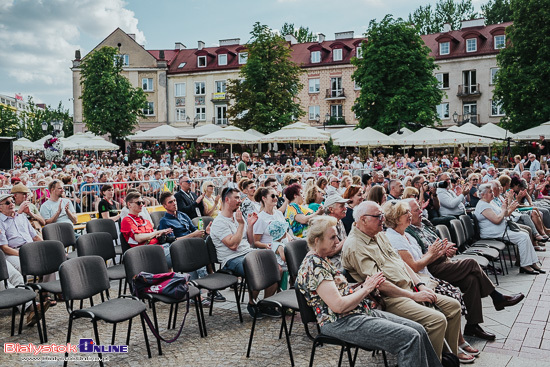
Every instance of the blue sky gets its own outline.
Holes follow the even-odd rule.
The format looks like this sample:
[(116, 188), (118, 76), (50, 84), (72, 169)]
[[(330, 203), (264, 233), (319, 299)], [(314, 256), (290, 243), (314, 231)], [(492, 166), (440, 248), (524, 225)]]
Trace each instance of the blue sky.
[[(0, 0), (0, 94), (13, 95), (20, 92), (26, 98), (31, 95), (35, 101), (57, 106), (60, 101), (72, 111), (72, 74), (70, 69), (75, 50), (79, 48), (84, 56), (118, 26), (128, 33), (136, 33), (136, 40), (149, 49), (172, 49), (175, 42), (181, 42), (190, 48), (196, 48), (199, 40), (203, 41), (209, 46), (215, 46), (220, 39), (241, 38), (241, 43), (248, 41), (252, 25), (257, 21), (278, 30), (285, 22), (305, 26), (315, 33), (324, 33), (328, 39), (334, 39), (334, 32), (354, 31), (356, 37), (364, 33), (371, 19), (381, 19), (387, 14), (405, 18), (419, 6), (436, 2), (427, 0), (350, 0), (344, 1), (312, 0), (243, 0), (231, 1), (209, 0)], [(485, 0), (473, 0), (477, 12)]]

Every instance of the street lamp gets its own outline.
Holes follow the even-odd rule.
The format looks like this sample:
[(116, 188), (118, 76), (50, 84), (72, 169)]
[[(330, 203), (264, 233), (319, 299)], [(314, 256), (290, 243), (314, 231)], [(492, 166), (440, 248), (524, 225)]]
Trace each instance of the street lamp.
[(320, 121), (320, 115), (318, 114), (316, 114), (314, 120), (315, 120), (318, 125)]
[(453, 120), (455, 124), (458, 122), (458, 113), (455, 111), (452, 116)]
[(195, 115), (193, 124), (193, 128), (197, 127), (196, 126), (199, 122), (199, 116), (197, 115)]
[(190, 118), (188, 115), (185, 120), (187, 124), (190, 124)]
[(54, 137), (58, 135), (62, 130), (63, 126), (63, 121), (59, 120), (55, 120), (48, 124), (48, 122), (44, 121), (41, 124), (42, 130), (46, 133), (48, 129), (48, 127), (50, 124), (53, 128), (52, 136)]
[(325, 115), (324, 125), (323, 123), (323, 127), (324, 131), (326, 129), (326, 125), (329, 123), (330, 119), (330, 115), (331, 114), (327, 113)]
[(41, 124), (42, 129), (45, 133), (47, 131), (48, 127), (48, 123), (45, 121), (44, 120)]

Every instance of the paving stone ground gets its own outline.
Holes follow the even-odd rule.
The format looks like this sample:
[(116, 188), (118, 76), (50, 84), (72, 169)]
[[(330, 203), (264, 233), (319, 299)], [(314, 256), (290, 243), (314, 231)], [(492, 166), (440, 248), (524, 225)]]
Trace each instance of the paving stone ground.
[[(284, 337), (278, 340), (280, 320), (267, 318), (257, 322), (255, 335), (250, 358), (245, 358), (252, 320), (243, 306), (244, 323), (239, 323), (233, 292), (225, 291), (228, 302), (215, 303), (213, 316), (206, 315), (208, 336), (200, 339), (194, 308), (190, 309), (182, 336), (175, 343), (162, 345), (163, 355), (159, 357), (155, 340), (150, 332), (148, 333), (153, 355), (152, 359), (147, 358), (141, 325), (138, 318), (133, 322), (129, 353), (124, 354), (110, 354), (106, 365), (166, 367), (173, 366), (291, 366)], [(550, 312), (550, 283), (548, 274), (535, 276), (518, 273), (518, 268), (514, 266), (509, 275), (499, 277), (500, 283), (497, 289), (506, 294), (522, 292), (527, 296), (519, 305), (495, 312), (489, 297), (483, 300), (485, 322), (482, 326), (498, 335), (496, 342), (486, 342), (481, 339), (466, 337), (470, 343), (483, 351), (473, 365), (490, 367), (550, 366), (550, 327), (548, 323)], [(68, 314), (63, 302), (47, 311), (49, 343), (65, 344), (68, 324)], [(297, 316), (292, 333), (291, 340), (296, 366), (308, 366), (312, 342), (306, 337), (301, 321)], [(6, 343), (39, 344), (36, 328), (24, 328), (20, 336), (9, 337), (10, 321), (9, 312), (0, 310), (0, 346)], [(60, 361), (24, 361), (22, 355), (7, 354), (2, 350), (0, 354), (0, 366), (62, 366)], [(324, 346), (318, 349), (315, 359), (315, 366), (334, 366), (338, 364), (339, 348), (332, 346)], [(80, 338), (93, 338), (92, 324), (83, 318), (74, 322), (72, 341), (76, 342)], [(370, 353), (359, 351), (358, 366), (383, 366), (382, 355), (373, 357)], [(168, 336), (175, 334), (175, 330), (166, 330), (168, 307), (160, 305), (158, 311), (163, 335)], [(112, 326), (102, 323), (99, 327), (101, 344), (110, 345)], [(117, 326), (116, 344), (125, 344), (127, 324)], [(550, 270), (550, 254), (539, 253), (544, 269)], [(96, 366), (97, 362), (82, 361), (68, 363), (73, 366)], [(388, 353), (389, 366), (396, 366), (396, 358)], [(111, 294), (115, 295), (119, 284), (112, 282)], [(52, 353), (36, 357), (55, 357)]]

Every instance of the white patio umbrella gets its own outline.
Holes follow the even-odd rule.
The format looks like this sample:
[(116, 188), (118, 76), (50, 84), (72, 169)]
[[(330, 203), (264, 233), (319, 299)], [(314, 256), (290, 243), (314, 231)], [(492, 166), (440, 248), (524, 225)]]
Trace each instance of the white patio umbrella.
[(444, 131), (440, 131), (434, 128), (424, 127), (414, 133), (399, 140), (402, 145), (412, 146), (412, 145), (425, 147), (438, 146), (455, 145), (455, 138), (453, 134)]
[[(74, 144), (72, 141), (67, 138), (62, 137), (58, 139), (60, 139), (63, 145), (63, 149), (66, 150), (78, 150), (78, 145)], [(34, 142), (33, 143), (37, 146), (39, 150), (43, 150), (45, 140), (48, 139), (52, 138), (52, 135), (47, 135), (43, 137)]]
[(414, 132), (411, 130), (405, 127), (404, 127), (400, 129), (401, 133), (402, 134), (398, 134), (398, 131), (395, 132), (388, 136), (390, 136), (390, 137), (398, 140), (405, 137), (412, 135)]
[(355, 130), (354, 128), (344, 128), (331, 134), (333, 141), (335, 141), (340, 140), (338, 139), (344, 140), (349, 137), (355, 134), (359, 131), (359, 129)]
[(183, 130), (174, 127), (166, 124), (164, 124), (149, 130), (136, 134), (127, 137), (128, 140), (135, 141), (172, 141), (183, 140)]
[(221, 130), (198, 138), (197, 141), (207, 143), (230, 144), (230, 154), (232, 154), (232, 144), (254, 144), (261, 140), (260, 138), (248, 133), (241, 129), (235, 126), (227, 126)]
[(536, 127), (531, 128), (520, 132), (515, 135), (516, 139), (521, 140), (538, 140), (542, 134), (545, 138), (550, 136), (550, 120)]
[(354, 134), (346, 139), (341, 139), (337, 140), (336, 144), (343, 146), (371, 147), (393, 145), (398, 144), (398, 140), (390, 137), (370, 127), (368, 127), (362, 130), (356, 130)]
[(217, 131), (219, 131), (223, 128), (221, 126), (214, 124), (207, 124), (202, 126), (192, 129), (194, 128), (186, 129), (182, 129), (183, 132), (182, 137), (185, 139), (191, 139), (193, 140)]
[(41, 150), (41, 147), (33, 143), (33, 142), (28, 139), (23, 137), (23, 138), (18, 139), (13, 142), (13, 150), (16, 151), (30, 151)]
[(475, 135), (483, 135), (481, 129), (471, 123), (467, 123), (461, 126), (453, 126), (448, 129), (447, 128), (447, 132), (454, 134), (457, 144), (471, 144), (487, 146), (491, 145), (495, 141), (489, 138), (485, 138)]
[(499, 139), (506, 139), (510, 137), (510, 138), (515, 139), (515, 134), (513, 134), (509, 131), (495, 124), (491, 123), (487, 123), (480, 127), (481, 136), (482, 135)]
[(255, 136), (260, 138), (265, 136), (266, 135), (254, 129), (249, 129), (245, 131), (247, 133)]
[(284, 127), (281, 129), (265, 136), (260, 140), (263, 142), (284, 143), (313, 144), (324, 143), (330, 140), (330, 135), (328, 136), (320, 130), (303, 123), (298, 122)]
[(72, 142), (78, 145), (79, 150), (89, 150), (98, 151), (117, 150), (121, 148), (117, 145), (107, 141), (103, 138), (99, 136), (93, 136), (93, 137), (85, 139), (73, 140)]

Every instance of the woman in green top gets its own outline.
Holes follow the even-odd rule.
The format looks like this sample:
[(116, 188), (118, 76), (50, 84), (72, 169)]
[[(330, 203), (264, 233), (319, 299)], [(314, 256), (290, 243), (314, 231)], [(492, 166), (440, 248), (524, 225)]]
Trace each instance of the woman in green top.
[(324, 199), (324, 192), (321, 188), (316, 185), (312, 185), (306, 192), (306, 203), (311, 210), (316, 211), (318, 210), (320, 205), (323, 203)]

